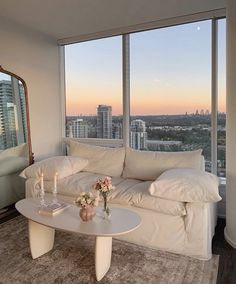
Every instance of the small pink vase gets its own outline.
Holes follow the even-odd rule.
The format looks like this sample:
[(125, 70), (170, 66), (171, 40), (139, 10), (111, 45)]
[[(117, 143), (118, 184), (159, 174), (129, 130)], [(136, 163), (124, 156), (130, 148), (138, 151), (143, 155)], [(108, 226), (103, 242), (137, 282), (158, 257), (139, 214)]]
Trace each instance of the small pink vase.
[(83, 221), (88, 222), (86, 221), (91, 221), (96, 214), (95, 209), (93, 206), (88, 206), (86, 207), (82, 207), (80, 210), (80, 217), (82, 220)]

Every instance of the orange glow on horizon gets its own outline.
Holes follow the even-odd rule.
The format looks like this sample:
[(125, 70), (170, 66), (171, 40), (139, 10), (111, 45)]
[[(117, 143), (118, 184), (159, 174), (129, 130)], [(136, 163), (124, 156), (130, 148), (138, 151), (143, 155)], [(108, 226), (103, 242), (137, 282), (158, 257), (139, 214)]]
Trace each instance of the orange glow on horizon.
[[(170, 88), (148, 89), (141, 88), (137, 89), (133, 89), (131, 93), (131, 115), (168, 115), (191, 113), (195, 113), (197, 109), (211, 112), (211, 102), (210, 89), (207, 93), (205, 88), (199, 88), (191, 91), (183, 89), (177, 92), (174, 88)], [(97, 111), (97, 106), (101, 104), (112, 106), (112, 115), (120, 115), (123, 113), (122, 100), (122, 90), (118, 91), (113, 89), (95, 89), (91, 86), (90, 88), (84, 88), (67, 90), (67, 94), (66, 111), (67, 115), (96, 115)], [(219, 95), (219, 112), (225, 112), (225, 93), (223, 90)]]

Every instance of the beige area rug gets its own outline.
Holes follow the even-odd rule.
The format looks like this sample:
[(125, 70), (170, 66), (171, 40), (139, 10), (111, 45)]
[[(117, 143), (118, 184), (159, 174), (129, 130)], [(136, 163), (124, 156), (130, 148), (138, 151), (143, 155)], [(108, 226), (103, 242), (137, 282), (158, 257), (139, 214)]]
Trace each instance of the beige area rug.
[[(94, 238), (81, 235), (62, 232), (56, 232), (55, 244), (53, 250), (37, 259), (33, 260), (30, 253), (27, 230), (27, 222), (24, 217), (20, 216), (16, 218), (0, 225), (0, 283), (7, 284), (27, 283), (31, 284), (42, 283), (48, 284), (53, 283), (63, 283), (67, 284), (74, 283), (98, 283), (95, 278), (94, 259)], [(113, 245), (112, 261), (110, 269), (105, 277), (99, 283), (103, 284), (107, 283), (118, 284), (134, 283), (157, 284), (211, 284), (216, 283), (219, 257), (214, 255), (210, 261), (202, 261), (187, 257), (146, 248), (120, 241), (114, 240)]]

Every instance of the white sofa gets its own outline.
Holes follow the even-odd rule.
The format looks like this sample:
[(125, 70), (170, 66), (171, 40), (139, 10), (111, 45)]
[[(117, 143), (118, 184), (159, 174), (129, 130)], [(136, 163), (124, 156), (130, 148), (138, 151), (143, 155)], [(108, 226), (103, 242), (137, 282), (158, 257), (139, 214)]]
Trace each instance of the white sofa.
[[(26, 185), (26, 197), (31, 197), (39, 192), (39, 173), (42, 171), (49, 173), (45, 177), (45, 188), (46, 192), (51, 192), (53, 187), (53, 175), (56, 170), (59, 174), (58, 187), (59, 198), (71, 203), (79, 193), (85, 191), (91, 191), (94, 184), (98, 178), (102, 178), (106, 176), (111, 176), (113, 185), (116, 187), (109, 195), (109, 206), (127, 208), (137, 212), (142, 218), (141, 226), (136, 230), (119, 238), (136, 244), (190, 256), (197, 258), (206, 260), (211, 258), (212, 253), (211, 248), (211, 243), (215, 228), (216, 222), (216, 214), (214, 202), (207, 202), (207, 198), (197, 202), (185, 202), (184, 199), (176, 200), (161, 198), (150, 194), (149, 188), (156, 178), (169, 169), (191, 169), (198, 171), (203, 168), (203, 159), (201, 155), (201, 151), (166, 153), (162, 152), (143, 152), (130, 149), (120, 148), (107, 148), (88, 145), (69, 140), (68, 157), (59, 157), (35, 164), (24, 171), (23, 176), (27, 178)], [(82, 169), (76, 166), (76, 161), (74, 157), (78, 157), (86, 159), (86, 166), (82, 165)], [(217, 192), (215, 192), (216, 200), (221, 200)]]
[(25, 185), (24, 181), (19, 177), (19, 173), (25, 168), (29, 165), (28, 152), (28, 148), (25, 143), (18, 146), (4, 150), (0, 151), (0, 209), (4, 208), (13, 204), (25, 196)]

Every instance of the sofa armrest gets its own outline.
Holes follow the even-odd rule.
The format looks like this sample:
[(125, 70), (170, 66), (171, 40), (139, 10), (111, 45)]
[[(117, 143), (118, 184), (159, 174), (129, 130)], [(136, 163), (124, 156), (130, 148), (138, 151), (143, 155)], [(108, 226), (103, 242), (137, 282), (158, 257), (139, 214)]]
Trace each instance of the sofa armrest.
[(0, 159), (0, 176), (4, 176), (16, 173), (17, 172), (21, 171), (28, 166), (29, 162), (28, 161), (25, 157), (9, 156)]
[(186, 250), (192, 251), (196, 250), (196, 256), (200, 251), (202, 255), (206, 251), (207, 252), (205, 258), (207, 259), (211, 257), (211, 245), (212, 239), (214, 235), (216, 223), (216, 203), (186, 203), (186, 210), (187, 214), (183, 217), (184, 219), (186, 234), (186, 238), (185, 242)]

